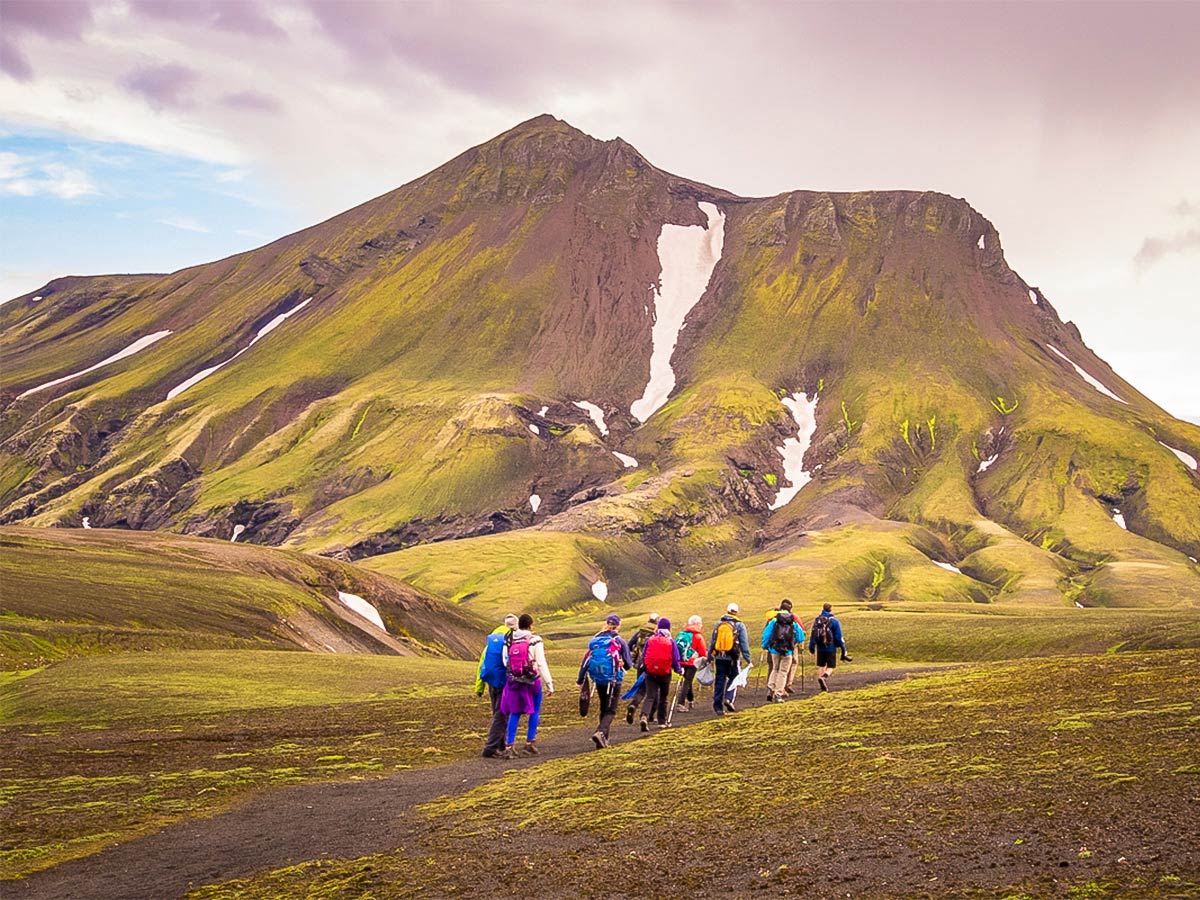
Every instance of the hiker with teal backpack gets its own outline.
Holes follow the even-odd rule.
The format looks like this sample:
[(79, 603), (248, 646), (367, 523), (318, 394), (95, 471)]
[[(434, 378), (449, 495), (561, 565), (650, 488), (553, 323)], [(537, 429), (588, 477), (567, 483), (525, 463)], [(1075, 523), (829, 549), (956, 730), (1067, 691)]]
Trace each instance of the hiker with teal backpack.
[(617, 713), (624, 673), (633, 667), (629, 646), (619, 634), (621, 617), (611, 613), (605, 620), (605, 628), (590, 640), (580, 667), (577, 684), (583, 687), (589, 680), (594, 684), (600, 709), (598, 726), (591, 738), (597, 749), (609, 747), (609, 729)]
[[(554, 691), (553, 681), (545, 658), (543, 639), (532, 632), (533, 617), (527, 613), (520, 616), (517, 628), (509, 635), (503, 656), (507, 677), (500, 704), (501, 711), (508, 716), (504, 758), (511, 759), (521, 755), (537, 755), (536, 739), (544, 688), (546, 693), (552, 695)], [(519, 754), (515, 747), (515, 741), (521, 715), (528, 716), (526, 742)]]
[(842, 661), (853, 662), (848, 655), (840, 624), (831, 612), (831, 603), (823, 603), (823, 610), (813, 621), (811, 634), (808, 647), (810, 653), (816, 653), (818, 668), (818, 683), (821, 691), (829, 691), (828, 680), (838, 662), (837, 653), (840, 647)]
[(475, 688), (476, 695), (482, 697), (486, 688), (489, 695), (492, 711), (492, 721), (481, 756), (492, 758), (500, 757), (504, 752), (508, 716), (500, 710), (500, 703), (507, 678), (507, 673), (504, 663), (504, 649), (512, 632), (518, 625), (518, 617), (514, 614), (508, 614), (501, 625), (490, 634), (480, 657)]
[(693, 683), (696, 673), (697, 663), (707, 655), (707, 649), (702, 633), (702, 617), (694, 615), (689, 618), (686, 627), (676, 636), (676, 643), (679, 650), (683, 674), (683, 678), (677, 690), (677, 698), (674, 711), (683, 712), (692, 712), (694, 701)]
[(788, 677), (793, 668), (797, 649), (803, 647), (805, 636), (802, 628), (792, 612), (792, 602), (785, 598), (773, 617), (767, 621), (761, 636), (761, 648), (768, 652), (770, 662), (767, 686), (770, 702), (783, 702), (786, 698)]
[(656, 631), (646, 640), (642, 660), (642, 667), (645, 673), (646, 693), (641, 710), (640, 729), (644, 732), (649, 731), (649, 720), (656, 717), (660, 727), (666, 726), (672, 672), (682, 673), (680, 652), (671, 633), (669, 618), (658, 619)]

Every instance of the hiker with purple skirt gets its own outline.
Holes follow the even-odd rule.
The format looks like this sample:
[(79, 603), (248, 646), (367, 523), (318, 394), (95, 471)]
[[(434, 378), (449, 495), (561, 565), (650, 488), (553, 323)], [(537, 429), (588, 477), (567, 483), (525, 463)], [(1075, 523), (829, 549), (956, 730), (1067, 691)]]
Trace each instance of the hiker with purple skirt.
[[(508, 675), (501, 699), (501, 711), (508, 716), (506, 747), (502, 758), (513, 759), (520, 755), (537, 755), (536, 738), (543, 696), (543, 684), (547, 694), (552, 695), (554, 690), (551, 674), (545, 659), (543, 639), (533, 633), (533, 616), (522, 614), (504, 649), (503, 658)], [(519, 753), (514, 747), (521, 715), (527, 715), (526, 743)]]

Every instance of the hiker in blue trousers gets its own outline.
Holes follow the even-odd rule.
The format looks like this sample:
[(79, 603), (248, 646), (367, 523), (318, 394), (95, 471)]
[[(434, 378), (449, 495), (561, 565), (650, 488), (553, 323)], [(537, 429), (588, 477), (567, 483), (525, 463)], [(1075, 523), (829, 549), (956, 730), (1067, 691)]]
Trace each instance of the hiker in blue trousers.
[(722, 717), (727, 711), (736, 712), (728, 687), (737, 676), (739, 669), (739, 659), (748, 667), (751, 661), (748, 634), (745, 624), (738, 619), (739, 607), (737, 603), (730, 603), (725, 614), (718, 622), (711, 635), (708, 659), (710, 664), (715, 666), (715, 679), (713, 685), (713, 704), (715, 713)]

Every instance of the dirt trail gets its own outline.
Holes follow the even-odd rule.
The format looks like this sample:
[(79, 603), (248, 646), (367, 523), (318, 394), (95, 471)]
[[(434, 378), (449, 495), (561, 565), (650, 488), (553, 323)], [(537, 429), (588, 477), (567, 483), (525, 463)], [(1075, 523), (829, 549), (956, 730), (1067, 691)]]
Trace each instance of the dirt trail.
[[(513, 768), (525, 768), (552, 759), (595, 751), (589, 737), (596, 724), (592, 714), (585, 725), (539, 739), (540, 756), (511, 761), (490, 760), (477, 757), (440, 766), (408, 770), (383, 778), (365, 781), (315, 784), (277, 789), (254, 796), (211, 818), (187, 821), (16, 881), (0, 881), (0, 897), (38, 900), (164, 900), (180, 897), (191, 888), (320, 858), (354, 858), (402, 846), (419, 822), (406, 814), (413, 807), (444, 795), (465, 792)], [(837, 672), (835, 689), (843, 690), (904, 677), (913, 669), (894, 669), (865, 673)], [(654, 732), (644, 735), (618, 717), (611, 732), (613, 745), (654, 737)], [(675, 718), (675, 725), (683, 727), (712, 718), (712, 710), (697, 711)], [(758, 706), (765, 693), (742, 691), (739, 708)], [(797, 694), (791, 702), (804, 702), (812, 693)]]

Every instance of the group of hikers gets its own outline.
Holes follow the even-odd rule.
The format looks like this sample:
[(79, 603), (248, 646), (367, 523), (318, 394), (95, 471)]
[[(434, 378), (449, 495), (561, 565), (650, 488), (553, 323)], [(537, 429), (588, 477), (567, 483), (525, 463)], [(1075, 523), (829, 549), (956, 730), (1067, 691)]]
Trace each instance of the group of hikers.
[[(655, 721), (659, 727), (671, 727), (673, 713), (693, 711), (697, 681), (712, 685), (714, 713), (719, 717), (736, 711), (737, 688), (745, 685), (752, 665), (749, 633), (737, 603), (730, 603), (705, 641), (702, 617), (693, 614), (679, 634), (673, 634), (670, 620), (654, 612), (627, 642), (620, 634), (622, 619), (616, 613), (606, 616), (603, 629), (591, 638), (578, 670), (581, 715), (587, 715), (593, 695), (599, 707), (599, 721), (591, 739), (597, 750), (609, 747), (610, 728), (623, 700), (628, 701), (625, 719), (645, 733)], [(546, 661), (544, 640), (533, 631), (534, 618), (528, 614), (509, 614), (489, 636), (478, 662), (476, 695), (489, 694), (493, 716), (482, 756), (507, 759), (538, 755), (536, 740), (543, 697), (554, 693), (554, 682)], [(803, 623), (793, 612), (791, 600), (785, 599), (768, 613), (759, 642), (766, 657), (768, 701), (783, 702), (794, 692), (793, 683), (807, 636)], [(807, 635), (808, 651), (816, 655), (818, 687), (825, 692), (839, 658), (850, 661), (839, 622), (826, 602)], [(516, 742), (521, 716), (527, 717), (525, 745), (518, 751)], [(636, 672), (632, 686), (622, 694), (626, 672)], [(671, 701), (672, 675), (682, 676)]]

